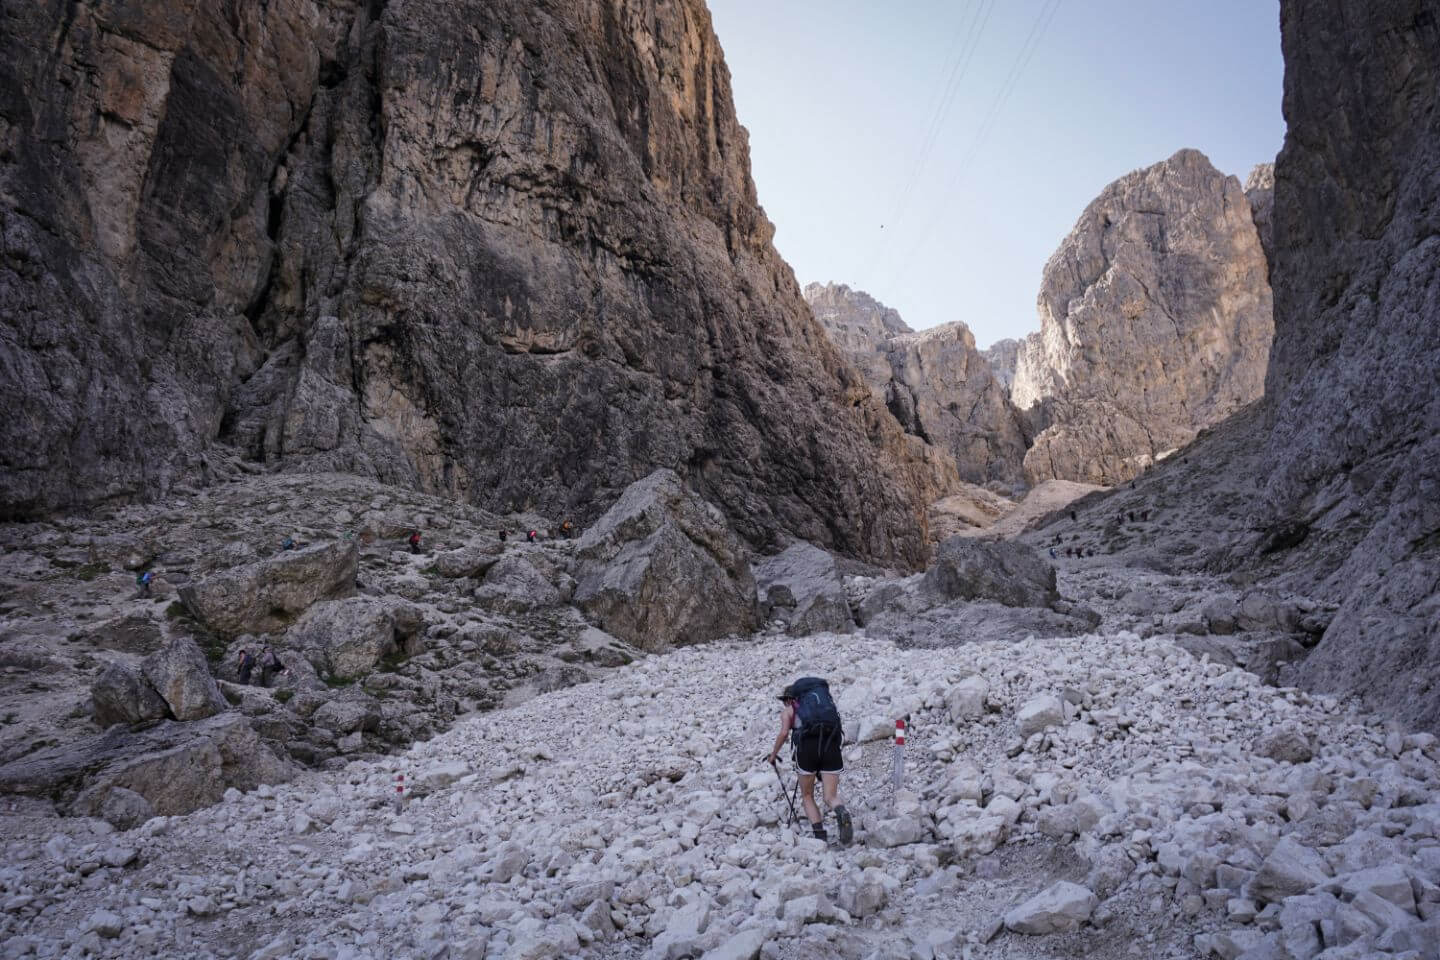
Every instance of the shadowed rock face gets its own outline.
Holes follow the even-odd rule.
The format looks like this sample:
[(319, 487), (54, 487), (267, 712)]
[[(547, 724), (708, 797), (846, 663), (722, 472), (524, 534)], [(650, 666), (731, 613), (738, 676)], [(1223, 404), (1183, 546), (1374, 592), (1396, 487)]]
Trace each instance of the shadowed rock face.
[(1276, 334), (1266, 386), (1269, 420), (1265, 490), (1277, 523), (1299, 523), (1312, 533), (1293, 554), (1332, 556), (1336, 564), (1319, 588), (1345, 600), (1318, 647), (1302, 667), (1300, 679), (1321, 689), (1364, 693), (1370, 703), (1433, 728), (1440, 727), (1440, 325), (1440, 21), (1433, 4), (1416, 0), (1379, 0), (1364, 4), (1335, 0), (1286, 0), (1282, 5), (1282, 37), (1286, 61), (1285, 110), (1290, 129), (1275, 171), (1275, 258)]
[(745, 132), (734, 117), (727, 70), (701, 0), (549, 5), (520, 2), (276, 2), (234, 6), (106, 3), (35, 3), (7, 10), (0, 48), (0, 192), (5, 241), (0, 257), (0, 388), (13, 400), (0, 432), (0, 514), (15, 516), (112, 499), (144, 498), (223, 471), (231, 453), (288, 469), (346, 471), (494, 506), (593, 518), (631, 482), (659, 467), (673, 468), (759, 545), (780, 530), (860, 556), (915, 564), (923, 556), (923, 507), (954, 479), (944, 462), (903, 437), (815, 326), (754, 195)]
[(862, 372), (873, 396), (886, 407), (905, 432), (954, 457), (961, 479), (977, 483), (989, 481), (1019, 482), (1026, 445), (1019, 418), (1009, 402), (1006, 384), (994, 373), (987, 358), (977, 350), (973, 335), (964, 323), (948, 323), (915, 334), (894, 310), (879, 303), (867, 294), (839, 284), (809, 284), (805, 290), (806, 300), (832, 340)]
[(1092, 203), (1047, 265), (1038, 304), (1042, 328), (1022, 343), (1010, 396), (1027, 418), (1034, 443), (1025, 457), (1025, 474), (1032, 486), (1051, 478), (1109, 485), (1132, 478), (1158, 456), (1190, 442), (1201, 428), (1214, 424), (1261, 396), (1272, 329), (1272, 307), (1266, 262), (1247, 198), (1237, 179), (1220, 174), (1199, 151), (1183, 150), (1164, 162), (1119, 179)]

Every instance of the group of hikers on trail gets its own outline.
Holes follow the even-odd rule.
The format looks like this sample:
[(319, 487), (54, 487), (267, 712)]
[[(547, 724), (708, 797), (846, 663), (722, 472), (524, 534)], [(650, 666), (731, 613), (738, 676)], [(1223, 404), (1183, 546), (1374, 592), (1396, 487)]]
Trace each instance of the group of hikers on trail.
[(838, 796), (839, 777), (843, 769), (842, 742), (843, 734), (840, 716), (825, 680), (814, 677), (804, 677), (787, 686), (778, 697), (782, 703), (779, 733), (765, 761), (778, 771), (778, 756), (788, 737), (792, 745), (792, 757), (799, 775), (799, 788), (805, 813), (816, 839), (828, 840), (821, 811), (814, 798), (815, 780), (820, 778), (824, 803), (834, 814), (840, 842), (847, 845), (853, 841), (853, 822), (847, 809)]

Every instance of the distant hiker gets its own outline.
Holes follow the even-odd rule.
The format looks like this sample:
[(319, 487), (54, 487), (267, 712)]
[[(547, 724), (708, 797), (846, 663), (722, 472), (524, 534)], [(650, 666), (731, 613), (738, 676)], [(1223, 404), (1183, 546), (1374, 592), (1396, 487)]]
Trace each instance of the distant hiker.
[(499, 539), (502, 543), (506, 541), (508, 537), (508, 531), (503, 529), (499, 531)]
[(282, 543), (282, 551), (289, 551), (295, 549), (296, 543), (293, 537), (287, 536)]
[(1053, 561), (1053, 559), (1057, 559), (1057, 555), (1053, 546), (1049, 550), (1049, 555)]
[(137, 576), (136, 581), (139, 590), (138, 597), (147, 598), (151, 596), (150, 591), (153, 580), (153, 573), (147, 570)]
[(1069, 513), (1073, 524), (1073, 522), (1078, 522), (1077, 512), (1073, 510)]
[(408, 540), (411, 554), (420, 554), (421, 536), (418, 530), (412, 532)]
[(843, 769), (841, 720), (825, 679), (806, 677), (793, 682), (778, 696), (784, 705), (780, 717), (780, 730), (766, 761), (774, 765), (787, 736), (791, 739), (793, 760), (799, 772), (799, 787), (805, 811), (815, 838), (828, 840), (822, 816), (813, 796), (816, 777), (820, 776), (825, 805), (834, 811), (842, 844), (849, 844), (853, 838), (853, 825), (846, 807), (838, 801), (838, 779)]
[(531, 543), (536, 542), (537, 536), (537, 530), (532, 529), (527, 532), (527, 541)]
[(249, 685), (251, 681), (252, 672), (255, 665), (255, 658), (247, 650), (243, 649), (239, 651), (240, 660), (238, 674), (240, 683), (244, 685)]
[(285, 673), (286, 669), (273, 648), (267, 646), (262, 653), (260, 665), (260, 684), (263, 688), (269, 686), (274, 676)]
[(573, 535), (574, 528), (572, 523), (570, 520), (566, 519), (562, 524), (560, 528), (560, 535), (566, 539), (570, 539)]

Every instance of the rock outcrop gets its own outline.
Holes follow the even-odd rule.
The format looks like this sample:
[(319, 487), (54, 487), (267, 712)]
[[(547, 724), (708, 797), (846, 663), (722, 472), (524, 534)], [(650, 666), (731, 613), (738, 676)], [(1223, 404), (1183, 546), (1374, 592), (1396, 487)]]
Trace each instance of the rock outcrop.
[(1047, 265), (1038, 304), (1042, 330), (1027, 337), (1020, 351), (1010, 398), (1028, 418), (1033, 445), (1025, 457), (1025, 476), (1032, 486), (1051, 478), (1109, 485), (1132, 478), (1157, 458), (1190, 442), (1201, 428), (1215, 424), (1261, 396), (1273, 327), (1266, 261), (1247, 198), (1238, 180), (1220, 174), (1199, 151), (1182, 150), (1168, 160), (1115, 181), (1091, 204)]
[(151, 815), (178, 815), (218, 802), (227, 788), (252, 789), (263, 783), (280, 783), (292, 778), (295, 768), (269, 751), (241, 714), (228, 712), (193, 723), (167, 721), (137, 734), (116, 727), (102, 735), (71, 744), (44, 749), (0, 767), (0, 792), (50, 795), (73, 815), (114, 817), (128, 828), (147, 806)]
[(1002, 339), (980, 352), (990, 366), (992, 373), (1004, 388), (1008, 391), (1013, 383), (1021, 341), (1013, 339)]
[(1006, 384), (995, 376), (987, 359), (977, 350), (972, 332), (962, 322), (949, 323), (918, 333), (909, 330), (897, 313), (866, 294), (838, 284), (809, 284), (805, 290), (806, 299), (829, 335), (862, 372), (873, 396), (883, 403), (904, 431), (953, 456), (961, 478), (974, 484), (988, 481), (1019, 482), (1026, 447), (1020, 419), (1008, 400)]
[[(1290, 129), (1275, 168), (1274, 267), (1276, 334), (1266, 386), (1268, 410), (1262, 477), (1272, 525), (1299, 531), (1304, 546), (1272, 555), (1314, 577), (1315, 592), (1343, 602), (1298, 678), (1317, 689), (1362, 693), (1372, 705), (1440, 730), (1440, 378), (1440, 40), (1440, 19), (1432, 5), (1412, 0), (1384, 0), (1360, 5), (1332, 0), (1286, 0), (1282, 5), (1282, 37), (1286, 60), (1285, 109)], [(1345, 31), (1327, 27), (1343, 14)]]
[(1274, 211), (1275, 165), (1271, 163), (1257, 165), (1250, 173), (1245, 184), (1245, 192), (1251, 206), (1252, 218), (1260, 238), (1267, 265), (1267, 278), (1274, 265)]
[(146, 497), (231, 473), (237, 458), (289, 470), (349, 472), (493, 507), (593, 519), (637, 476), (670, 467), (723, 510), (753, 544), (788, 533), (861, 557), (915, 565), (924, 560), (923, 510), (954, 475), (896, 430), (814, 323), (754, 194), (745, 131), (735, 118), (728, 72), (702, 0), (648, 0), (620, 7), (594, 0), (552, 8), (517, 0), (406, 4), (287, 1), (239, 5), (222, 17), (206, 4), (27, 4), (7, 12), (0, 53), (0, 209), (5, 238), (0, 260), (0, 392), (14, 401), (0, 420), (0, 517)]
[(756, 623), (756, 590), (745, 547), (729, 528), (718, 508), (697, 498), (673, 472), (661, 470), (632, 485), (601, 519), (584, 533), (578, 544), (575, 603), (604, 630), (648, 652), (752, 630)]

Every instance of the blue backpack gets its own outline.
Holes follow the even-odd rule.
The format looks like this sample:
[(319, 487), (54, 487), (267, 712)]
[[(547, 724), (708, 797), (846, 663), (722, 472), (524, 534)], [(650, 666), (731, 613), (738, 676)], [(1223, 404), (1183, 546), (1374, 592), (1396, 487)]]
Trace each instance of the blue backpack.
[(798, 740), (800, 737), (830, 729), (838, 730), (841, 725), (841, 720), (826, 680), (813, 677), (805, 677), (794, 682), (782, 692), (781, 699), (793, 701), (795, 706), (795, 718), (792, 730), (792, 737)]

